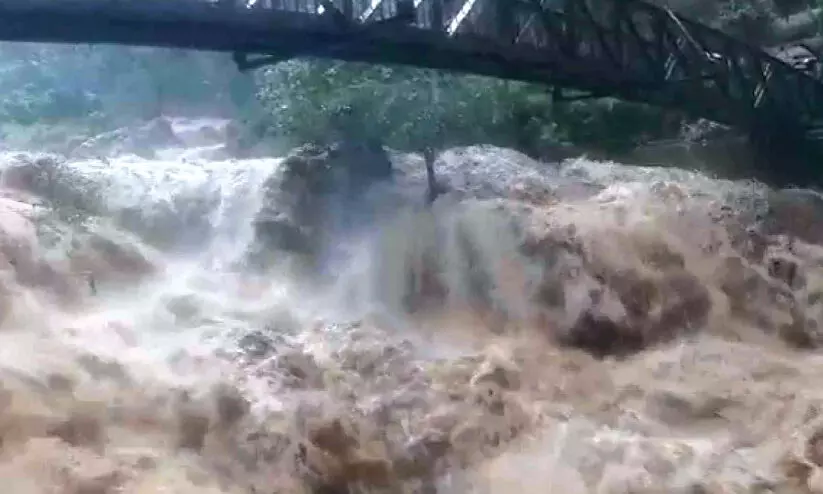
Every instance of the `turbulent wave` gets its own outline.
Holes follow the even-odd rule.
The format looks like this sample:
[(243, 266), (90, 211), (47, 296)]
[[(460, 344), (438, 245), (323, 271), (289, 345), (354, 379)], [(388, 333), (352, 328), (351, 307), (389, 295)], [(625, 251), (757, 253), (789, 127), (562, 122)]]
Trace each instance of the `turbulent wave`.
[(394, 175), (355, 193), (325, 150), (303, 149), (277, 159), (220, 160), (210, 147), (214, 135), (189, 122), (175, 122), (176, 148), (159, 149), (149, 158), (126, 154), (104, 159), (69, 159), (29, 153), (4, 153), (0, 181), (0, 474), (6, 493), (29, 493), (504, 493), (823, 492), (821, 426), (823, 361), (816, 350), (823, 344), (823, 230), (818, 226), (823, 200), (810, 190), (772, 190), (759, 183), (725, 181), (674, 168), (643, 168), (580, 159), (543, 165), (512, 151), (483, 146), (446, 150), (435, 166), (446, 194), (425, 208), (425, 168), (419, 155), (393, 154)]

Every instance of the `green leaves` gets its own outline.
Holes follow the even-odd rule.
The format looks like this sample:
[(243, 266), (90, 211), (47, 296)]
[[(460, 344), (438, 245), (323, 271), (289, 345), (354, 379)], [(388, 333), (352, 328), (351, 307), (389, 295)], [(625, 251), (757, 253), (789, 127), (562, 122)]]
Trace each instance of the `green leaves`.
[(306, 140), (318, 142), (331, 138), (330, 129), (336, 125), (334, 118), (345, 109), (358, 121), (349, 121), (347, 125), (360, 125), (370, 136), (382, 138), (389, 146), (400, 148), (418, 148), (431, 145), (458, 144), (482, 141), (511, 144), (514, 116), (520, 107), (550, 107), (548, 96), (542, 91), (529, 90), (522, 84), (477, 77), (453, 75), (432, 70), (310, 60), (289, 62), (268, 70), (261, 75), (259, 97), (271, 117), (271, 123), (281, 135), (288, 136), (298, 142)]
[[(234, 106), (229, 90), (230, 82), (238, 74), (229, 56), (172, 50), (102, 46), (28, 44), (0, 44), (0, 119), (7, 123), (33, 124), (72, 119), (105, 118), (116, 121), (155, 116), (160, 112), (173, 112), (182, 108), (225, 108)], [(253, 95), (253, 88), (247, 88), (248, 93)]]
[(164, 114), (222, 114), (242, 120), (241, 141), (268, 139), (285, 146), (332, 141), (343, 132), (382, 140), (386, 145), (399, 149), (415, 149), (484, 143), (515, 148), (538, 155), (543, 148), (567, 142), (611, 150), (628, 148), (647, 138), (655, 138), (678, 126), (668, 125), (663, 112), (640, 106), (608, 100), (553, 104), (548, 87), (402, 66), (382, 66), (311, 59), (290, 61), (249, 74), (240, 74), (228, 55), (174, 50), (104, 46), (76, 46), (0, 43), (0, 122), (28, 125), (78, 121), (95, 128), (118, 126)]
[[(641, 106), (607, 100), (553, 105), (547, 87), (474, 76), (467, 76), (407, 67), (392, 67), (318, 60), (291, 61), (266, 70), (258, 78), (258, 96), (265, 109), (271, 131), (293, 145), (307, 141), (320, 143), (336, 138), (336, 130), (342, 126), (383, 140), (386, 145), (401, 149), (418, 149), (428, 146), (449, 146), (482, 143), (513, 147), (529, 152), (537, 152), (543, 146), (567, 142), (617, 149), (634, 146), (642, 137), (660, 135), (663, 112)], [(344, 123), (337, 120), (341, 112), (348, 115)]]

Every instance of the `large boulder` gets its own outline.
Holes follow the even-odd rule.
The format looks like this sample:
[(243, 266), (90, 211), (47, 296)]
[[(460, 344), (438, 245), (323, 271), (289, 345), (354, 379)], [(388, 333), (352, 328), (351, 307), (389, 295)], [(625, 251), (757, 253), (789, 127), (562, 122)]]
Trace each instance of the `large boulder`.
[(319, 147), (306, 146), (296, 150), (284, 160), (279, 171), (271, 176), (264, 184), (264, 192), (263, 206), (253, 220), (256, 240), (261, 250), (273, 249), (306, 254), (311, 253), (318, 244), (318, 239), (314, 237), (315, 227), (322, 223), (322, 212), (327, 194), (333, 190), (333, 181), (327, 152)]
[(286, 157), (276, 173), (265, 182), (263, 205), (254, 219), (255, 236), (257, 241), (256, 254), (260, 254), (271, 249), (312, 256), (324, 247), (333, 205), (352, 206), (360, 202), (362, 194), (372, 183), (392, 177), (392, 165), (385, 150), (377, 144), (344, 143), (331, 147), (325, 147), (309, 145), (296, 149)]
[(332, 168), (345, 170), (353, 189), (357, 191), (377, 180), (387, 179), (392, 176), (393, 166), (388, 154), (379, 141), (371, 140), (361, 142), (347, 140), (338, 143), (330, 148), (328, 154)]

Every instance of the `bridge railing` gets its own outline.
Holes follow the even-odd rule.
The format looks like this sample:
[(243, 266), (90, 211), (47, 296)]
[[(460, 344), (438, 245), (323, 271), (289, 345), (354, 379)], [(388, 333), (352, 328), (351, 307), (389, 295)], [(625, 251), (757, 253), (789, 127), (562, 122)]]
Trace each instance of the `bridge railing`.
[[(673, 57), (678, 61), (677, 75), (669, 74), (665, 82), (684, 84), (693, 92), (699, 91), (703, 94), (712, 94), (732, 111), (761, 125), (776, 124), (775, 118), (795, 123), (802, 127), (813, 127), (823, 116), (823, 83), (814, 77), (795, 68), (763, 51), (706, 26), (674, 15), (670, 12), (638, 2), (633, 2), (633, 8), (651, 11), (665, 28), (658, 37), (666, 38)], [(757, 121), (764, 117), (772, 121)]]

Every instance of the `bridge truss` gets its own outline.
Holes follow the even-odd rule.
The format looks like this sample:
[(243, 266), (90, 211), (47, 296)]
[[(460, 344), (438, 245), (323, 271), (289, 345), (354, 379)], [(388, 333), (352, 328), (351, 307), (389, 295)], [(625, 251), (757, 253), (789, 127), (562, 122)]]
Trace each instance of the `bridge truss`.
[[(762, 50), (663, 8), (635, 0), (370, 0), (261, 0), (270, 2), (266, 8), (318, 14), (334, 20), (341, 31), (352, 33), (346, 40), (321, 47), (295, 47), (263, 60), (270, 62), (304, 54), (344, 58), (363, 44), (382, 47), (384, 61), (415, 64), (425, 56), (425, 65), (548, 84), (554, 87), (584, 90), (592, 96), (613, 96), (671, 108), (729, 125), (772, 135), (776, 128), (815, 140), (823, 127), (823, 84), (817, 74), (798, 70)], [(471, 53), (461, 64), (454, 51)]]
[(667, 10), (638, 0), (215, 0), (0, 0), (0, 40), (132, 44), (234, 52), (241, 69), (248, 69), (294, 57), (311, 56), (380, 63), (407, 64), (540, 83), (551, 87), (579, 89), (594, 97), (609, 96), (670, 108), (762, 135), (784, 134), (811, 141), (823, 138), (823, 83), (816, 75), (796, 69), (764, 51)]

